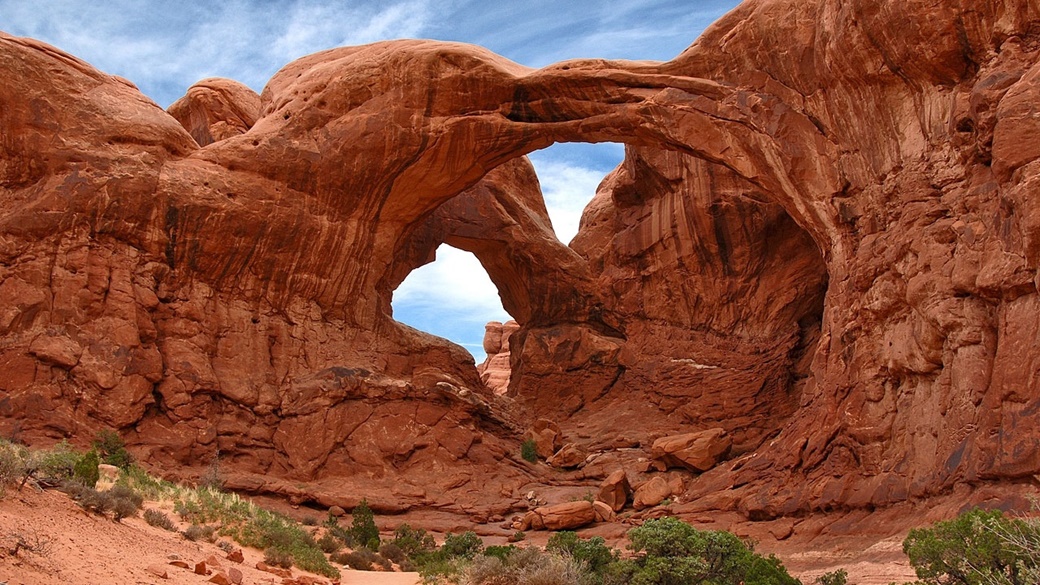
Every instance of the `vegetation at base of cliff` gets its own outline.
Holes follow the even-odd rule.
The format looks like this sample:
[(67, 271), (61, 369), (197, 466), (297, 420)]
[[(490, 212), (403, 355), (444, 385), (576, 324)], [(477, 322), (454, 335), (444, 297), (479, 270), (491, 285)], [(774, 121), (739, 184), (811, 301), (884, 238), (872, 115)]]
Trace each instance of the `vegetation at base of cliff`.
[(712, 585), (798, 585), (800, 581), (790, 576), (777, 557), (757, 555), (749, 545), (728, 532), (702, 531), (674, 518), (652, 519), (629, 532), (634, 558), (622, 559), (618, 551), (607, 546), (601, 536), (583, 540), (575, 532), (564, 531), (553, 534), (544, 551), (533, 547), (520, 548), (513, 545), (482, 548), (477, 537), (472, 533), (448, 537), (440, 549), (413, 557), (426, 583), (454, 583), (460, 585), (519, 585), (523, 584), (586, 585), (667, 585), (693, 583)]
[(911, 530), (902, 545), (919, 579), (911, 585), (1035, 585), (1040, 582), (1040, 518), (1011, 518), (996, 510), (988, 511), (974, 509), (952, 520), (936, 523), (932, 527)]
[[(187, 488), (153, 477), (134, 464), (121, 439), (115, 432), (101, 432), (88, 452), (80, 454), (64, 441), (49, 449), (33, 449), (0, 439), (0, 497), (11, 487), (30, 483), (41, 487), (59, 487), (86, 510), (118, 520), (136, 515), (145, 500), (172, 502), (176, 513), (191, 525), (181, 533), (187, 539), (212, 541), (215, 534), (229, 536), (244, 546), (256, 547), (302, 569), (333, 578), (341, 574), (332, 566), (313, 536), (298, 523), (283, 515), (263, 509), (237, 495), (209, 487)], [(98, 466), (103, 461), (120, 468), (119, 478), (106, 490), (96, 490), (100, 477)], [(162, 513), (148, 510), (145, 518), (148, 523), (175, 531), (172, 521)], [(378, 548), (378, 530), (375, 543)]]

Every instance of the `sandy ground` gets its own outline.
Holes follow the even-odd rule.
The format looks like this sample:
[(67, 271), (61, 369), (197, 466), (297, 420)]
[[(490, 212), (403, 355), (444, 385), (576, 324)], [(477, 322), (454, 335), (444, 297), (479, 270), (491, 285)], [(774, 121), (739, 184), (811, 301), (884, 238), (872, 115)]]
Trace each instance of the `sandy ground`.
[[(9, 585), (35, 585), (52, 584), (86, 585), (137, 584), (192, 585), (207, 583), (210, 578), (169, 564), (172, 558), (179, 558), (191, 564), (214, 557), (225, 570), (233, 567), (243, 572), (243, 585), (282, 585), (283, 578), (254, 568), (264, 558), (261, 551), (244, 549), (244, 563), (228, 562), (226, 553), (214, 544), (187, 541), (179, 534), (150, 526), (140, 517), (125, 519), (121, 522), (84, 512), (63, 493), (52, 491), (37, 492), (27, 488), (23, 490), (10, 489), (0, 504), (0, 582)], [(341, 584), (415, 585), (421, 581), (417, 573), (383, 573), (342, 570)], [(330, 583), (329, 579), (292, 569), (293, 577), (308, 575), (317, 579), (316, 583)], [(149, 566), (165, 570), (167, 578), (162, 578), (149, 571)], [(17, 546), (19, 541), (30, 547)], [(146, 507), (156, 506), (149, 502)]]
[[(119, 522), (82, 511), (67, 495), (56, 491), (38, 491), (28, 488), (19, 491), (12, 488), (0, 502), (0, 585), (31, 585), (56, 583), (74, 585), (147, 584), (202, 585), (211, 578), (169, 564), (172, 559), (180, 559), (194, 566), (195, 562), (216, 560), (225, 571), (233, 566), (243, 573), (243, 585), (283, 585), (283, 578), (254, 568), (263, 557), (261, 550), (244, 549), (244, 563), (230, 562), (225, 552), (214, 544), (187, 541), (179, 534), (148, 525), (140, 516)], [(903, 535), (861, 534), (854, 523), (851, 537), (847, 520), (819, 519), (802, 523), (819, 537), (807, 542), (796, 537), (784, 542), (760, 540), (760, 553), (775, 552), (794, 575), (809, 585), (821, 574), (841, 567), (848, 571), (850, 585), (884, 585), (914, 580), (914, 575), (901, 548)], [(417, 573), (358, 572), (341, 568), (340, 585), (416, 585), (421, 582)], [(603, 523), (583, 537), (603, 530), (613, 546), (624, 546), (613, 537), (623, 536), (623, 526)], [(531, 533), (526, 545), (543, 545), (549, 533)], [(293, 569), (293, 577), (311, 576), (315, 583), (329, 584), (330, 580)], [(168, 505), (146, 502), (145, 507), (159, 508), (175, 518)], [(841, 535), (828, 536), (828, 530), (841, 523)], [(713, 529), (725, 528), (726, 518), (715, 518), (722, 526), (704, 526)], [(156, 576), (149, 567), (165, 571), (167, 578)], [(487, 542), (499, 544), (496, 537)]]

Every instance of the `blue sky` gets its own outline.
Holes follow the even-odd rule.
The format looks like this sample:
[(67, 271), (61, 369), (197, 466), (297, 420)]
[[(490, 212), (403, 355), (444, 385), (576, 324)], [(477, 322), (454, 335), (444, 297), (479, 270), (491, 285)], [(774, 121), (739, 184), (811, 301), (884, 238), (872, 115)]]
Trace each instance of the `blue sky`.
[[(609, 3), (591, 0), (533, 0), (510, 2), (463, 0), (343, 0), (339, 1), (261, 0), (200, 1), (110, 0), (95, 2), (64, 0), (0, 0), (0, 31), (40, 39), (84, 59), (104, 71), (126, 77), (164, 108), (181, 96), (192, 83), (206, 77), (229, 77), (260, 91), (271, 76), (291, 60), (327, 48), (398, 38), (427, 38), (475, 43), (522, 64), (537, 67), (562, 60), (587, 57), (668, 60), (687, 48), (706, 27), (739, 3), (735, 0), (629, 0)], [(437, 262), (414, 271), (395, 293), (394, 311), (396, 319), (459, 343), (482, 361), (481, 339), (486, 321), (508, 319), (493, 285), (473, 256), (442, 245)], [(531, 155), (558, 235), (565, 243), (573, 237), (582, 208), (590, 200), (599, 181), (620, 162), (624, 149), (618, 144), (558, 145)]]

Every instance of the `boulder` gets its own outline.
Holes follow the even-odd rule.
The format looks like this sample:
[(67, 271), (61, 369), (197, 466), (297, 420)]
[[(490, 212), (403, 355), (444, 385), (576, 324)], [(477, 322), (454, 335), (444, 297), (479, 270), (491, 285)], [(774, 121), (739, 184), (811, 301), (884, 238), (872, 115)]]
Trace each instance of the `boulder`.
[(637, 488), (634, 493), (633, 500), (633, 506), (636, 510), (640, 510), (658, 505), (666, 499), (672, 496), (672, 487), (666, 479), (660, 475), (656, 475)]
[(586, 454), (576, 443), (567, 443), (553, 455), (547, 459), (547, 463), (553, 467), (563, 469), (574, 469), (579, 467), (585, 462)]
[(570, 530), (590, 524), (596, 521), (596, 512), (593, 503), (585, 500), (577, 501), (536, 508), (523, 516), (520, 530)]
[(523, 440), (530, 440), (534, 441), (537, 454), (543, 459), (547, 459), (553, 456), (563, 445), (562, 432), (558, 424), (552, 421), (545, 419), (538, 419), (534, 423), (523, 435)]
[(237, 548), (227, 553), (226, 557), (229, 561), (237, 563), (244, 563), (244, 555), (242, 549)]
[(613, 522), (616, 518), (616, 513), (610, 506), (603, 502), (598, 500), (593, 502), (594, 510), (597, 522)]
[(627, 503), (633, 492), (625, 470), (617, 470), (612, 473), (601, 483), (597, 497), (597, 501), (603, 502), (615, 512), (621, 511)]
[(148, 573), (155, 577), (162, 579), (168, 579), (169, 577), (168, 572), (165, 566), (159, 565), (149, 565), (146, 569)]
[(732, 445), (732, 440), (726, 431), (720, 428), (716, 428), (703, 431), (663, 437), (654, 441), (651, 452), (652, 459), (665, 468), (674, 467), (682, 467), (697, 472), (703, 472), (713, 468), (728, 454)]

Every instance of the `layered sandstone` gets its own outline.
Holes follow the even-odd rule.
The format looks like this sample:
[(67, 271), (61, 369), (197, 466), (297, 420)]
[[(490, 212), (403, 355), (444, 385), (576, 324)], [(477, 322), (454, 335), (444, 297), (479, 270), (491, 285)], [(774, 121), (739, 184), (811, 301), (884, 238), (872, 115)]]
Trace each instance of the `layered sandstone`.
[[(88, 436), (101, 426), (119, 429), (143, 461), (201, 467), (219, 458), (233, 487), (350, 507), (362, 494), (387, 511), (416, 506), (499, 513), (523, 506), (520, 486), (549, 477), (543, 467), (519, 462), (518, 440), (531, 421), (547, 417), (591, 447), (627, 433), (645, 447), (661, 436), (720, 428), (731, 438), (733, 460), (686, 482), (684, 498), (698, 509), (732, 509), (756, 519), (838, 508), (877, 508), (980, 484), (1023, 481), (1040, 472), (1040, 446), (1034, 438), (1040, 394), (1040, 216), (1032, 203), (1040, 187), (1035, 104), (1040, 100), (1040, 8), (1027, 0), (972, 3), (748, 0), (673, 61), (662, 63), (586, 60), (530, 70), (474, 46), (405, 40), (329, 50), (287, 64), (257, 98), (231, 81), (207, 80), (166, 113), (128, 84), (40, 42), (0, 36), (0, 230), (0, 429), (29, 441)], [(443, 242), (477, 254), (520, 328), (509, 336), (509, 388), (503, 398), (483, 384), (471, 357), (460, 347), (394, 322), (389, 306), (393, 290)], [(626, 161), (602, 183), (570, 248), (555, 240), (526, 153), (557, 141), (626, 141)]]

